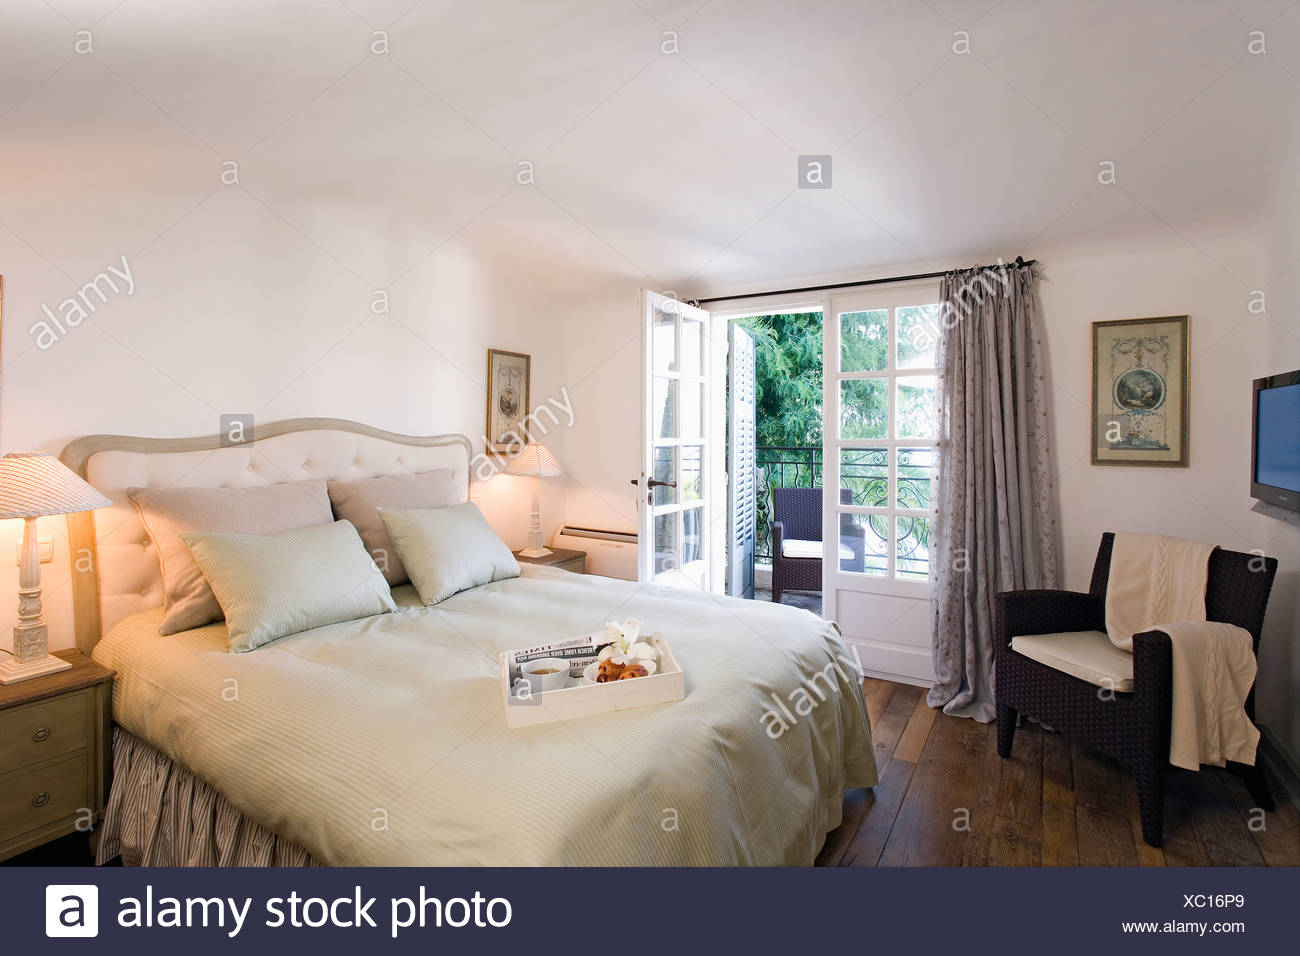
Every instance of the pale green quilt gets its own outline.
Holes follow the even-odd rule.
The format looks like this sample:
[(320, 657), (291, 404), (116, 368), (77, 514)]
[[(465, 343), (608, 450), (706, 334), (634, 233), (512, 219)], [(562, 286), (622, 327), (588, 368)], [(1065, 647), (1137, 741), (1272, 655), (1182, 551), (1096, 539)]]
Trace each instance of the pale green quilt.
[[(876, 784), (868, 716), (849, 654), (832, 626), (804, 610), (525, 566), (522, 577), (477, 587), (426, 610), (408, 585), (393, 590), (399, 611), (295, 634), (244, 654), (229, 654), (224, 623), (163, 637), (156, 632), (162, 609), (138, 614), (115, 627), (95, 649), (94, 658), (115, 670), (114, 720), (208, 782), (245, 815), (334, 865), (666, 865), (809, 864), (839, 819), (843, 789)], [(634, 618), (664, 634), (686, 674), (685, 700), (517, 731), (506, 728), (498, 676), (497, 652), (585, 633), (608, 620)]]

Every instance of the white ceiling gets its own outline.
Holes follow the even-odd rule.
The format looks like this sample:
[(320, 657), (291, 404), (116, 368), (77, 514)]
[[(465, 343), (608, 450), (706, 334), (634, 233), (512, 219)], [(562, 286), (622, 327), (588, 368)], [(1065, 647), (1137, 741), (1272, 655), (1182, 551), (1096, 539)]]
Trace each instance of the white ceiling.
[[(1290, 198), (1300, 180), (1300, 5), (1286, 0), (1032, 0), (749, 0), (123, 0), (5, 0), (0, 18), (0, 222), (59, 268), (77, 275), (120, 253), (103, 245), (106, 228), (128, 253), (146, 247), (200, 209), (217, 189), (221, 162), (238, 161), (251, 224), (270, 211), (297, 235), (376, 287), (393, 282), (451, 236), (472, 234), (476, 252), (516, 265), (563, 295), (600, 274), (632, 276), (655, 288), (724, 288), (919, 261), (948, 264), (1063, 245), (1171, 235), (1207, 250), (1231, 269), (1245, 269), (1236, 236)], [(800, 153), (833, 155), (832, 190), (796, 189), (796, 158)], [(515, 185), (518, 162), (535, 163), (536, 185)], [(92, 31), (94, 55), (73, 52), (78, 29)], [(389, 56), (369, 52), (375, 30), (388, 32)], [(1267, 54), (1248, 54), (1251, 30), (1264, 30)], [(1116, 186), (1097, 182), (1101, 162), (1115, 163)], [(970, 54), (953, 53), (957, 30), (970, 33)], [(660, 52), (668, 30), (677, 31), (678, 54)], [(239, 205), (221, 213), (238, 230)]]

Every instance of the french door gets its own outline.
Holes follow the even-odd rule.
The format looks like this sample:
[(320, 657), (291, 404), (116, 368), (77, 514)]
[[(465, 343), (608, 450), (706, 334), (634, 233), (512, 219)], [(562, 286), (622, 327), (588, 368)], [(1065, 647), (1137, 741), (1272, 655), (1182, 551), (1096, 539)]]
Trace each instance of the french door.
[(639, 524), (638, 580), (704, 590), (719, 590), (722, 583), (723, 535), (716, 526), (725, 492), (725, 472), (717, 456), (723, 443), (715, 432), (724, 426), (712, 409), (718, 407), (719, 370), (725, 368), (725, 342), (715, 342), (708, 312), (653, 292), (643, 290), (643, 456), (641, 477), (637, 480)]
[(938, 376), (936, 353), (940, 313), (937, 283), (925, 282), (831, 295), (824, 316), (823, 615), (838, 622), (845, 637), (855, 643), (867, 674), (920, 683), (933, 681), (929, 616), (931, 492), (937, 450), (934, 405)]

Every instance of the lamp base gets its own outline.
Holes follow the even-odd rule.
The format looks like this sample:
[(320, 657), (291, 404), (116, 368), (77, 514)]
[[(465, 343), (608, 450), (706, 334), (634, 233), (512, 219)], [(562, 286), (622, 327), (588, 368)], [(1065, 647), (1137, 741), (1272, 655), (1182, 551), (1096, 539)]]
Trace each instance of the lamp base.
[(70, 669), (72, 664), (60, 658), (47, 654), (45, 658), (23, 663), (18, 663), (10, 657), (0, 661), (0, 685), (6, 685), (20, 682), (37, 677)]
[(518, 552), (520, 556), (531, 558), (538, 558), (552, 555), (553, 551), (544, 547), (529, 547)]

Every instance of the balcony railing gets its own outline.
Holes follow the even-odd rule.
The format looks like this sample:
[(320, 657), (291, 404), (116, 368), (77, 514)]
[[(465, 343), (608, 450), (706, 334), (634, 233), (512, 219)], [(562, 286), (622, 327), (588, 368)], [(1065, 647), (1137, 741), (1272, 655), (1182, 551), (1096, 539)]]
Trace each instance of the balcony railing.
[[(822, 448), (809, 446), (757, 446), (756, 460), (759, 471), (758, 489), (756, 559), (767, 564), (771, 559), (771, 489), (782, 487), (821, 487), (823, 474)], [(842, 449), (840, 467), (841, 486), (852, 490), (854, 504), (865, 507), (889, 508), (889, 449)], [(928, 512), (931, 507), (931, 483), (934, 448), (899, 449), (895, 449), (897, 475), (894, 508)], [(897, 515), (895, 573), (902, 578), (928, 579), (928, 547), (930, 527), (929, 516)], [(890, 518), (886, 515), (870, 515), (859, 520), (865, 531), (865, 573), (886, 574)]]

